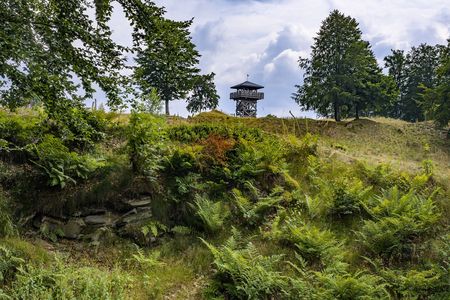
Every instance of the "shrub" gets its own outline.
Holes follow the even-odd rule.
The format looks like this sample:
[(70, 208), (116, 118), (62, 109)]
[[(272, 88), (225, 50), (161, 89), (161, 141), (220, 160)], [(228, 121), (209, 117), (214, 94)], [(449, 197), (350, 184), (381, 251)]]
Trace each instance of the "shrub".
[(333, 183), (333, 203), (329, 213), (334, 216), (340, 217), (344, 217), (348, 215), (353, 215), (357, 214), (361, 212), (361, 208), (363, 204), (368, 198), (371, 192), (372, 188), (371, 186), (365, 188), (363, 182), (357, 179), (354, 179), (349, 181), (345, 181), (341, 183)]
[(48, 184), (51, 186), (59, 186), (63, 188), (69, 183), (75, 184), (77, 179), (87, 179), (88, 177), (99, 165), (97, 161), (86, 156), (81, 156), (74, 152), (70, 152), (68, 148), (64, 146), (61, 140), (52, 135), (45, 135), (42, 141), (36, 145), (32, 150), (37, 159), (31, 161), (42, 170), (48, 179)]
[(319, 281), (320, 286), (316, 295), (317, 299), (340, 299), (344, 300), (363, 299), (392, 299), (386, 289), (386, 285), (383, 278), (375, 275), (367, 274), (363, 272), (357, 272), (353, 274), (345, 272), (342, 274), (324, 273), (326, 274), (316, 273)]
[(133, 170), (135, 173), (144, 175), (153, 182), (158, 176), (159, 171), (163, 169), (162, 160), (166, 151), (165, 134), (164, 127), (166, 122), (161, 118), (149, 114), (139, 113), (134, 113), (131, 115), (128, 135), (128, 150)]
[(299, 218), (288, 217), (284, 221), (279, 217), (277, 217), (272, 224), (271, 231), (265, 235), (270, 238), (294, 249), (303, 257), (313, 263), (318, 263), (323, 266), (330, 265), (335, 265), (343, 260), (343, 255), (344, 251), (332, 232), (328, 230), (323, 230), (313, 225), (296, 220)]
[(229, 212), (222, 202), (214, 202), (210, 200), (205, 196), (197, 195), (195, 201), (193, 205), (191, 205), (195, 212), (197, 216), (201, 219), (204, 229), (209, 232), (216, 232), (221, 230), (225, 220), (228, 216)]
[(11, 218), (10, 212), (9, 205), (6, 198), (3, 193), (3, 192), (0, 186), (0, 237), (7, 237), (15, 234), (15, 228)]
[(450, 293), (449, 270), (442, 269), (437, 266), (433, 266), (432, 268), (425, 270), (401, 270), (383, 269), (379, 271), (381, 276), (388, 282), (389, 288), (396, 298), (413, 299), (450, 299)]
[(365, 187), (362, 181), (356, 178), (348, 178), (344, 177), (338, 180), (327, 180), (317, 176), (313, 181), (314, 187), (318, 192), (313, 196), (306, 196), (306, 206), (311, 217), (323, 217), (330, 216), (334, 218), (342, 219), (348, 216), (353, 216), (359, 214), (361, 211), (363, 203), (366, 202), (371, 194), (372, 186)]
[(238, 215), (241, 216), (243, 222), (248, 225), (253, 226), (260, 224), (268, 214), (273, 213), (282, 208), (281, 203), (285, 201), (283, 190), (275, 189), (267, 196), (262, 196), (259, 190), (249, 182), (247, 182), (246, 186), (254, 189), (253, 194), (248, 196), (243, 194), (239, 189), (232, 189), (233, 200), (233, 204)]
[(125, 288), (130, 279), (126, 276), (122, 275), (118, 272), (107, 272), (91, 267), (78, 268), (70, 267), (64, 267), (61, 262), (49, 268), (35, 267), (30, 265), (21, 269), (11, 288), (11, 296), (15, 299), (84, 299), (88, 300), (111, 299), (125, 299)]
[(278, 255), (272, 256), (264, 256), (259, 253), (253, 244), (249, 243), (244, 247), (240, 246), (235, 237), (231, 237), (222, 247), (216, 247), (202, 240), (214, 256), (214, 264), (216, 268), (216, 272), (213, 279), (213, 285), (209, 288), (210, 296), (217, 296), (222, 295), (229, 299), (298, 299), (302, 293), (306, 299), (307, 291), (303, 291), (295, 290), (294, 285), (297, 289), (302, 286), (298, 284), (293, 285), (289, 277), (283, 276), (280, 272), (276, 270), (282, 256)]
[(106, 120), (98, 114), (95, 114), (84, 107), (76, 104), (69, 104), (61, 107), (59, 111), (51, 113), (46, 120), (45, 126), (49, 128), (49, 132), (60, 138), (69, 149), (75, 149), (84, 150), (93, 148), (95, 143), (103, 139), (105, 135), (104, 132), (106, 128)]
[(10, 283), (14, 278), (18, 270), (25, 262), (20, 256), (19, 258), (15, 252), (4, 246), (0, 245), (0, 284)]
[(418, 194), (414, 189), (406, 193), (401, 192), (396, 186), (384, 192), (381, 196), (372, 197), (374, 199), (365, 206), (366, 211), (372, 216), (372, 220), (365, 220), (364, 224), (358, 234), (360, 240), (365, 247), (367, 251), (380, 255), (386, 258), (398, 257), (403, 258), (408, 258), (412, 256), (416, 240), (432, 230), (434, 225), (438, 222), (440, 215), (431, 196), (427, 197)]

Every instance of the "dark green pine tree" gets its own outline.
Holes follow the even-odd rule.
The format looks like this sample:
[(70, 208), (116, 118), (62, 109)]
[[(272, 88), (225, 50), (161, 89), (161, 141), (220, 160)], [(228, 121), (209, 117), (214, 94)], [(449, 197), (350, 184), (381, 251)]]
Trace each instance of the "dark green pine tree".
[(140, 88), (144, 94), (151, 93), (152, 89), (156, 88), (159, 96), (165, 104), (165, 112), (169, 116), (169, 102), (173, 100), (184, 99), (192, 89), (193, 80), (198, 74), (200, 70), (196, 67), (199, 61), (200, 55), (191, 40), (189, 29), (192, 21), (179, 22), (165, 19), (161, 19), (156, 22), (153, 34), (144, 40), (145, 48), (139, 51), (136, 60), (138, 64), (134, 75)]
[(417, 47), (412, 47), (410, 51), (405, 55), (403, 51), (399, 50), (392, 50), (392, 54), (385, 58), (385, 65), (388, 69), (389, 74), (394, 78), (400, 91), (398, 98), (392, 105), (383, 111), (383, 115), (389, 117), (398, 118), (412, 122), (425, 120), (425, 112), (421, 104), (422, 94), (424, 88), (434, 88), (437, 82), (437, 70), (439, 66), (440, 56), (442, 46), (433, 46), (422, 44)]
[[(423, 94), (422, 107), (425, 110), (426, 116), (434, 120), (441, 127), (447, 126), (450, 120), (450, 40), (448, 40), (447, 47), (443, 49), (440, 62), (440, 65), (437, 70), (437, 76), (435, 88), (429, 88), (425, 86), (421, 86), (424, 90)], [(450, 129), (447, 135), (450, 136)]]
[(379, 111), (380, 115), (395, 118), (401, 118), (402, 116), (401, 104), (402, 104), (404, 96), (404, 89), (406, 82), (405, 66), (406, 62), (406, 56), (403, 50), (392, 50), (392, 54), (384, 58), (385, 64), (385, 68), (387, 68), (389, 76), (394, 80), (396, 85), (399, 92), (396, 99), (390, 103), (386, 102), (384, 106)]
[(299, 58), (300, 67), (305, 70), (303, 85), (297, 86), (298, 90), (293, 96), (294, 100), (305, 110), (314, 110), (323, 116), (334, 116), (335, 121), (340, 121), (342, 117), (353, 116), (358, 118), (360, 114), (375, 110), (378, 102), (385, 95), (391, 94), (382, 90), (386, 87), (387, 80), (383, 78), (380, 68), (378, 67), (369, 43), (362, 40), (361, 32), (355, 19), (334, 10), (323, 22), (318, 34), (314, 39), (314, 44), (312, 48), (311, 59)]
[(188, 102), (187, 109), (189, 112), (194, 113), (201, 112), (202, 110), (213, 109), (217, 108), (219, 98), (214, 81), (215, 73), (211, 73), (206, 75), (198, 75), (194, 77), (193, 82), (193, 86), (191, 94), (186, 101)]

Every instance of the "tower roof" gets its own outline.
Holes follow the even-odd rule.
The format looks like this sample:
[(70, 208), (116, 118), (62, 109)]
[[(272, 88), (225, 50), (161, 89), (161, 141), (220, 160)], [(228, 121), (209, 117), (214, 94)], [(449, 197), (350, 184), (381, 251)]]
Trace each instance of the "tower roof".
[(242, 83), (231, 87), (233, 89), (253, 89), (255, 90), (264, 88), (265, 87), (248, 81), (246, 81)]

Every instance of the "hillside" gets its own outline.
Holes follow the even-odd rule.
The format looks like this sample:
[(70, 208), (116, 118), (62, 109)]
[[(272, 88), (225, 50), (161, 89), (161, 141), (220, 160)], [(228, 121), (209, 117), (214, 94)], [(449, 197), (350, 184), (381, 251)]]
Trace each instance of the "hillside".
[(449, 299), (450, 281), (450, 139), (430, 123), (413, 123), (381, 118), (342, 121), (338, 123), (326, 120), (267, 118), (235, 118), (216, 111), (203, 113), (191, 118), (166, 118), (145, 114), (120, 115), (95, 111), (88, 115), (81, 134), (71, 134), (57, 124), (49, 122), (41, 110), (24, 110), (17, 113), (0, 112), (0, 299)]

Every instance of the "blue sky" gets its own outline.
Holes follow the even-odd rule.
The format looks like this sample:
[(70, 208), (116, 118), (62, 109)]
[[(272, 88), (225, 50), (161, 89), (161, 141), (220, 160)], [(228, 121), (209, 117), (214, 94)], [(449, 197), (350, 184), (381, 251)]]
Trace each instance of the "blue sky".
[[(230, 86), (245, 81), (247, 73), (251, 76), (249, 80), (265, 86), (266, 99), (258, 103), (258, 116), (270, 114), (281, 116), (288, 116), (290, 110), (297, 116), (315, 116), (310, 112), (302, 112), (291, 98), (291, 94), (296, 91), (294, 85), (301, 82), (302, 74), (297, 62), (299, 56), (309, 56), (310, 47), (323, 19), (325, 19), (331, 10), (337, 9), (357, 19), (363, 32), (363, 37), (370, 42), (380, 64), (384, 56), (389, 53), (391, 48), (406, 49), (424, 42), (431, 44), (444, 43), (450, 36), (450, 0), (266, 0), (154, 0), (157, 5), (166, 7), (167, 17), (178, 20), (195, 19), (191, 29), (193, 40), (202, 55), (200, 66), (205, 73), (216, 72), (216, 86), (221, 97), (219, 109), (227, 113), (234, 113), (234, 102), (229, 100)], [(117, 10), (111, 22), (115, 39), (125, 45), (131, 44), (130, 30), (123, 15)], [(173, 101), (171, 105), (171, 113), (186, 116), (185, 101)]]

